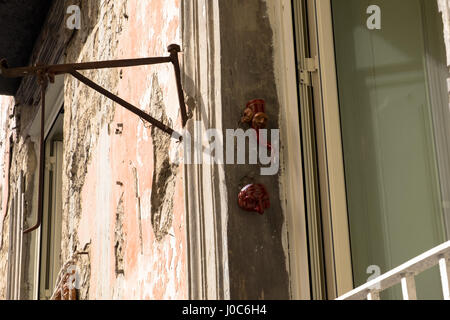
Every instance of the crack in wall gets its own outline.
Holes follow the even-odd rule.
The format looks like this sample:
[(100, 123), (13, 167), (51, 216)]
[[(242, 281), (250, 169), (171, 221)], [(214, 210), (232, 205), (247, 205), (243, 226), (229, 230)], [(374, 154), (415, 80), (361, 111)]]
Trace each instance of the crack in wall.
[(88, 300), (89, 298), (90, 285), (91, 273), (91, 244), (89, 241), (84, 247), (82, 252), (78, 256), (78, 265), (80, 272), (78, 295), (78, 300)]
[[(151, 221), (156, 240), (160, 241), (168, 234), (172, 225), (173, 215), (173, 199), (175, 192), (176, 173), (178, 168), (176, 164), (171, 164), (170, 159), (169, 152), (171, 137), (157, 128), (151, 126), (151, 133), (153, 148), (154, 167), (152, 180), (151, 199)], [(167, 116), (165, 110), (165, 106), (163, 100), (163, 94), (158, 79), (157, 74), (153, 74), (152, 79), (152, 89), (149, 114), (155, 118), (172, 127), (172, 125)]]
[(115, 271), (117, 277), (120, 274), (124, 274), (124, 238), (123, 227), (124, 205), (124, 201), (123, 199), (124, 195), (122, 191), (117, 206), (116, 212), (115, 233), (115, 244), (114, 248), (115, 256)]

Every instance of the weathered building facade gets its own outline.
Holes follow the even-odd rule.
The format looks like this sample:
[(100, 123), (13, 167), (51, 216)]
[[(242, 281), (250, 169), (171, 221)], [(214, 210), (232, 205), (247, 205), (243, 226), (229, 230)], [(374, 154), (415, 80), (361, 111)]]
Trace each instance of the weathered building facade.
[[(88, 70), (82, 74), (183, 135), (182, 143), (69, 75), (60, 75), (46, 88), (44, 123), (44, 164), (40, 162), (41, 98), (37, 77), (24, 77), (14, 91), (0, 98), (0, 174), (0, 299), (54, 299), (73, 275), (77, 299), (334, 299), (366, 281), (373, 266), (384, 272), (448, 239), (447, 173), (446, 151), (450, 150), (445, 137), (450, 124), (448, 109), (449, 1), (403, 0), (394, 5), (378, 0), (371, 9), (365, 1), (315, 0), (114, 0), (52, 1), (28, 59), (28, 65), (46, 65), (167, 56), (169, 44), (180, 44), (181, 80), (189, 121), (184, 125), (172, 63)], [(256, 131), (258, 148), (273, 151), (266, 163), (224, 161), (230, 152), (239, 159), (236, 135), (228, 135), (227, 129)], [(265, 100), (264, 119), (271, 144), (261, 141), (260, 131), (242, 121), (248, 101)], [(260, 186), (266, 196), (239, 202), (241, 190), (248, 185)], [(186, 140), (201, 147), (193, 163)], [(261, 214), (244, 210), (245, 205), (261, 208), (268, 198), (270, 203)], [(37, 222), (40, 202), (43, 207), (43, 217), (38, 229), (23, 233)], [(417, 42), (407, 42), (408, 29), (418, 33)], [(411, 241), (419, 229), (424, 235), (418, 242)], [(436, 282), (432, 275), (417, 285)], [(262, 174), (267, 167), (276, 168), (274, 173)], [(409, 213), (413, 222), (403, 223)], [(421, 216), (416, 209), (432, 213)]]
[[(226, 203), (235, 204), (240, 181), (259, 172), (259, 166), (229, 168), (242, 175), (224, 177), (225, 169), (211, 165), (207, 172), (214, 181), (197, 181), (202, 174), (170, 160), (170, 155), (179, 152), (179, 142), (144, 121), (68, 75), (57, 77), (55, 83), (48, 86), (46, 97), (46, 147), (47, 151), (45, 165), (52, 178), (46, 172), (45, 183), (56, 183), (56, 193), (46, 190), (61, 201), (44, 199), (44, 215), (53, 210), (45, 201), (51, 201), (60, 219), (44, 221), (40, 229), (20, 236), (20, 232), (34, 225), (37, 215), (39, 168), (39, 118), (40, 100), (38, 86), (32, 83), (36, 79), (24, 79), (14, 98), (2, 98), (2, 107), (6, 110), (4, 154), (6, 165), (3, 170), (5, 200), (3, 204), (2, 298), (50, 298), (58, 282), (58, 272), (69, 266), (76, 266), (79, 299), (184, 299), (190, 297), (230, 298), (229, 271), (236, 277), (234, 292), (243, 298), (289, 298), (286, 258), (282, 246), (283, 217), (279, 201), (272, 200), (274, 215), (259, 217), (237, 217), (227, 222), (228, 211), (233, 210), (239, 215), (239, 209)], [(227, 101), (227, 113), (212, 105), (225, 103), (209, 101), (211, 95), (219, 94), (213, 83), (222, 70), (207, 71), (220, 57), (208, 51), (215, 41), (208, 40), (208, 47), (202, 48), (205, 36), (227, 37), (233, 33), (208, 35), (202, 28), (218, 28), (214, 20), (189, 20), (191, 15), (202, 16), (201, 11), (208, 9), (213, 16), (219, 12), (219, 3), (164, 1), (56, 1), (52, 6), (33, 51), (31, 63), (53, 64), (109, 60), (141, 57), (168, 56), (167, 46), (174, 42), (183, 46), (182, 57), (192, 59), (183, 71), (183, 81), (190, 117), (205, 122), (205, 128), (219, 128), (238, 123), (242, 112), (233, 105), (243, 102)], [(85, 75), (122, 98), (140, 107), (147, 113), (178, 131), (182, 130), (180, 112), (172, 66), (169, 64), (88, 71)], [(256, 16), (251, 28), (255, 34), (238, 33), (229, 41), (238, 43), (265, 31), (261, 46), (272, 37), (268, 17), (259, 23), (257, 16), (268, 10), (264, 2), (247, 3)], [(232, 95), (248, 101), (268, 90), (270, 103), (276, 103), (276, 88), (272, 77), (254, 87)], [(254, 267), (246, 268), (240, 261), (253, 253), (254, 264), (269, 269), (259, 274), (275, 273), (272, 282), (260, 283), (245, 274), (255, 274)], [(252, 241), (236, 238), (227, 245), (228, 228), (249, 230), (247, 223), (253, 224)], [(245, 29), (245, 24), (239, 26), (238, 7), (225, 6), (222, 15), (238, 28)], [(66, 10), (74, 4), (80, 8), (80, 29), (70, 29), (67, 25), (73, 14)], [(265, 63), (255, 67), (254, 74), (271, 70), (272, 55), (270, 46), (266, 46)], [(243, 82), (247, 74), (235, 62), (224, 67), (240, 71)], [(276, 127), (278, 109), (272, 108), (270, 112), (272, 126)], [(196, 71), (198, 53), (208, 59)], [(200, 220), (190, 224), (193, 235), (188, 237), (187, 218)], [(277, 175), (266, 179), (275, 183), (274, 192), (278, 194)], [(248, 64), (248, 58), (241, 52), (241, 65)], [(188, 265), (188, 253), (199, 260)], [(226, 122), (214, 115), (222, 113), (228, 114)], [(218, 288), (205, 287), (205, 277)], [(55, 234), (46, 229), (45, 224), (50, 228), (62, 228)], [(236, 90), (230, 77), (227, 90)], [(11, 220), (12, 212), (18, 212), (19, 220)], [(56, 142), (61, 142), (61, 155), (57, 152)], [(227, 200), (227, 187), (233, 200)], [(274, 251), (262, 250), (265, 244)], [(60, 182), (53, 178), (57, 174), (61, 175)], [(277, 257), (276, 261), (266, 264), (272, 257)], [(229, 258), (236, 262), (228, 266)], [(23, 220), (23, 227), (16, 227)]]
[[(61, 197), (60, 252), (59, 263), (60, 267), (74, 258), (81, 277), (80, 298), (131, 298), (164, 299), (187, 298), (186, 253), (182, 167), (165, 163), (172, 141), (127, 111), (116, 108), (115, 104), (76, 80), (63, 76), (47, 89), (54, 92), (55, 99), (47, 98), (48, 122), (47, 132), (59, 125), (56, 141), (63, 141), (61, 180), (57, 196)], [(51, 60), (44, 63), (78, 62), (167, 55), (167, 47), (171, 42), (180, 43), (179, 2), (149, 1), (111, 1), (55, 2), (50, 10), (48, 24), (43, 27), (52, 38), (36, 43), (35, 54), (51, 52)], [(88, 75), (96, 82), (137, 105), (146, 106), (145, 110), (166, 123), (176, 125), (178, 114), (175, 83), (171, 66), (146, 66), (137, 68), (96, 70)], [(34, 105), (17, 105), (10, 99), (18, 124), (14, 132), (11, 167), (4, 179), (11, 181), (10, 192), (16, 191), (20, 175), (25, 175), (24, 229), (34, 224), (36, 219), (37, 171), (39, 155), (39, 144), (27, 131), (38, 117), (39, 101)], [(35, 274), (39, 257), (35, 234), (23, 235), (23, 257), (19, 298), (33, 298), (37, 280)], [(77, 5), (81, 10), (81, 29), (67, 29), (66, 21), (70, 16), (65, 10), (71, 5)], [(6, 214), (4, 226), (5, 236), (4, 257), (7, 257), (9, 220)], [(52, 270), (51, 284), (59, 270)], [(4, 298), (7, 281), (2, 281)]]

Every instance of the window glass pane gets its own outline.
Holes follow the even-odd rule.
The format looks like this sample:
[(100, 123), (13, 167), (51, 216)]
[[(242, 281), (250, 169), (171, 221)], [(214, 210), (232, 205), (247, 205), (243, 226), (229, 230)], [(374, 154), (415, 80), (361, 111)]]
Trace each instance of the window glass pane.
[[(355, 287), (365, 283), (372, 273), (367, 273), (370, 266), (378, 266), (382, 274), (445, 241), (444, 214), (442, 191), (444, 169), (439, 163), (439, 154), (448, 152), (447, 142), (438, 139), (445, 128), (436, 122), (436, 118), (448, 123), (448, 94), (446, 90), (447, 72), (442, 22), (436, 1), (406, 0), (363, 1), (359, 0), (332, 0), (340, 109), (353, 267)], [(438, 272), (428, 272), (417, 279), (418, 298), (442, 298)], [(370, 30), (367, 25), (369, 5), (378, 5), (381, 10), (380, 29)], [(394, 289), (387, 292), (388, 298), (401, 298), (400, 291)]]

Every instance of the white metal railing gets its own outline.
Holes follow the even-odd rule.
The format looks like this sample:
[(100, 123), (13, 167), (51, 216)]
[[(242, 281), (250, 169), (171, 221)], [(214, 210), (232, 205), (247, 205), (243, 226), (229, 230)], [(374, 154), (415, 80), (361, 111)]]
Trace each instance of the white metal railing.
[(440, 268), (440, 274), (444, 300), (450, 300), (450, 240), (420, 255), (382, 275), (351, 291), (337, 298), (337, 300), (380, 300), (380, 292), (400, 283), (402, 290), (404, 300), (417, 300), (415, 281), (415, 276), (424, 271), (438, 264)]

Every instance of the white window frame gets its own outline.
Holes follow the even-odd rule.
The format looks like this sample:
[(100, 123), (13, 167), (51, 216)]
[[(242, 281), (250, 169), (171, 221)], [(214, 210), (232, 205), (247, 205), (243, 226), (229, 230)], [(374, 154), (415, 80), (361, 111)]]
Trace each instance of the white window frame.
[(280, 132), (284, 147), (280, 155), (283, 166), (283, 170), (280, 180), (280, 196), (282, 205), (286, 218), (286, 242), (290, 280), (291, 298), (295, 300), (311, 300), (310, 287), (310, 274), (309, 269), (305, 206), (304, 199), (304, 179), (302, 171), (302, 154), (300, 136), (298, 94), (297, 89), (296, 60), (294, 42), (293, 9), (291, 0), (271, 0), (267, 2), (269, 15), (273, 30), (275, 75), (280, 106)]
[[(44, 135), (46, 140), (59, 114), (64, 103), (64, 75), (56, 76), (55, 83), (49, 85), (46, 94), (46, 107), (45, 118)], [(32, 297), (35, 301), (40, 298), (39, 285), (40, 278), (41, 244), (42, 239), (41, 234), (41, 227), (31, 233), (30, 254), (30, 265), (25, 267), (28, 268), (27, 272), (32, 273), (33, 282)], [(29, 134), (35, 145), (37, 155), (39, 153), (38, 149), (40, 137), (40, 121), (41, 111), (39, 110), (36, 114), (34, 119), (29, 128)], [(37, 191), (33, 194), (32, 213), (30, 220), (30, 224), (34, 222), (37, 216), (38, 198)], [(38, 189), (38, 175), (35, 175), (34, 190), (39, 190)]]
[[(41, 240), (40, 282), (39, 289), (39, 299), (50, 299), (53, 293), (59, 271), (61, 267), (60, 252), (55, 252), (55, 250), (47, 251), (49, 245), (58, 243), (57, 248), (61, 248), (61, 228), (56, 229), (56, 226), (62, 226), (62, 202), (61, 195), (62, 185), (62, 171), (63, 149), (63, 142), (56, 140), (50, 140), (46, 142), (45, 151), (44, 199)], [(45, 282), (48, 276), (49, 288), (45, 288)], [(49, 222), (49, 218), (51, 219), (50, 224), (52, 230), (48, 231)], [(50, 231), (50, 244), (48, 242), (47, 235)], [(49, 154), (53, 143), (53, 155)], [(47, 264), (47, 256), (50, 263), (50, 265)], [(51, 198), (51, 207), (49, 202)], [(50, 185), (53, 187), (50, 190)]]
[[(311, 201), (317, 201), (310, 204), (310, 209), (307, 215), (309, 245), (310, 255), (311, 287), (313, 299), (333, 299), (353, 288), (353, 283), (345, 185), (338, 98), (335, 60), (334, 53), (334, 42), (330, 0), (306, 0), (305, 7), (298, 6), (296, 11), (307, 10), (303, 14), (307, 20), (302, 22), (306, 29), (297, 31), (308, 33), (306, 37), (297, 36), (297, 43), (302, 42), (309, 50), (298, 48), (300, 106), (303, 116), (309, 118), (306, 122), (302, 120), (302, 124), (312, 127), (304, 133), (306, 142), (316, 146), (304, 150), (307, 161), (316, 163), (305, 169), (318, 171), (311, 177), (305, 177), (306, 186)], [(321, 195), (314, 198), (314, 194)]]

